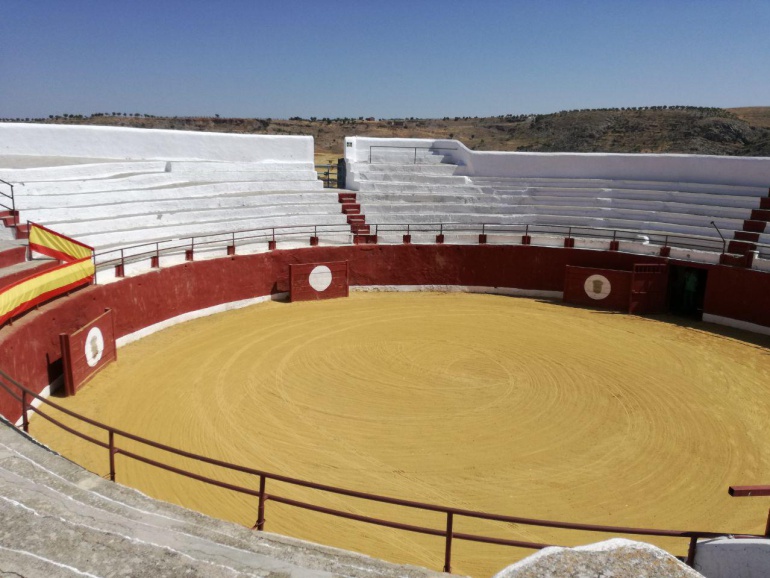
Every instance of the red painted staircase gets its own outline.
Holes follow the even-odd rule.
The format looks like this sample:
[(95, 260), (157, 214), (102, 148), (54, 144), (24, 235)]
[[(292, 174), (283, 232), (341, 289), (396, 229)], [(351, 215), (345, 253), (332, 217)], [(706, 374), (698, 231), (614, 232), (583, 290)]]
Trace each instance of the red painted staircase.
[(356, 202), (357, 198), (356, 193), (350, 192), (338, 193), (338, 199), (342, 206), (341, 209), (343, 214), (347, 215), (347, 222), (350, 226), (354, 237), (354, 244), (377, 244), (377, 235), (371, 235), (370, 227), (366, 222), (366, 218), (362, 211), (361, 205)]
[(765, 232), (767, 225), (770, 220), (770, 189), (768, 189), (768, 195), (760, 199), (760, 205), (758, 209), (753, 209), (749, 219), (743, 221), (743, 230), (734, 232), (734, 238), (729, 241), (726, 251), (720, 258), (720, 264), (744, 267), (751, 267), (753, 260), (753, 255), (752, 251), (756, 250), (760, 234)]
[(7, 228), (15, 228), (15, 239), (29, 239), (28, 225), (24, 224), (20, 224), (19, 214), (18, 211), (6, 210), (0, 212), (0, 222)]

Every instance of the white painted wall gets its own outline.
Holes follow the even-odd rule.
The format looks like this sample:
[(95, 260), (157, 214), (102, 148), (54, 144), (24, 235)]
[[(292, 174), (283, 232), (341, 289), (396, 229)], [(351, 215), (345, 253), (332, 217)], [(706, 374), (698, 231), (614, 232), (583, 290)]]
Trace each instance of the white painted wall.
[(472, 151), (459, 141), (442, 139), (394, 139), (359, 137), (347, 137), (345, 144), (345, 157), (348, 162), (368, 162), (370, 147), (395, 146), (440, 147), (455, 148), (455, 151), (441, 151), (452, 157), (452, 162), (465, 166), (461, 173), (468, 176), (554, 178), (580, 178), (704, 183), (749, 186), (770, 187), (770, 157), (735, 157), (700, 155), (662, 154), (561, 153), (533, 153)]
[(12, 123), (0, 123), (0, 155), (11, 155), (136, 160), (200, 160), (242, 162), (261, 162), (270, 161), (293, 162), (314, 162), (313, 138), (309, 136), (243, 135), (182, 131), (94, 126), (82, 126)]

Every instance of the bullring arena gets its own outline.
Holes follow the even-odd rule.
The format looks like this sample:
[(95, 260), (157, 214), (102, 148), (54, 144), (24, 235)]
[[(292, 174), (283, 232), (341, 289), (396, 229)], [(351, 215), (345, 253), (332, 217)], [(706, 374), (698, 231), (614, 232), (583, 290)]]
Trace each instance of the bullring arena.
[[(679, 537), (632, 534), (685, 559), (706, 576), (723, 576), (713, 559), (741, 558), (744, 569), (763, 565), (767, 498), (735, 499), (727, 486), (759, 485), (770, 480), (768, 377), (770, 247), (763, 244), (770, 171), (768, 159), (642, 155), (474, 153), (457, 142), (349, 138), (346, 145), (347, 190), (320, 189), (312, 171), (312, 139), (291, 137), (234, 137), (145, 130), (12, 126), (17, 150), (6, 151), (0, 179), (14, 184), (9, 232), (28, 236), (33, 252), (62, 260), (24, 261), (22, 280), (93, 263), (80, 282), (29, 298), (36, 310), (16, 309), (0, 332), (2, 383), (26, 385), (31, 393), (2, 394), (2, 414), (86, 469), (157, 498), (248, 527), (261, 520), (267, 531), (435, 570), (446, 567), (449, 534), (453, 573), (488, 576), (533, 551), (463, 540), (469, 534), (505, 541), (572, 546), (622, 535), (473, 518), (462, 512), (615, 527), (684, 531)], [(269, 473), (268, 479), (183, 457), (77, 420), (44, 403), (38, 410), (102, 444), (103, 448), (73, 436), (31, 410), (28, 424), (19, 407), (53, 391), (51, 402), (106, 425), (186, 452)], [(441, 507), (428, 512), (283, 482), (272, 475)], [(293, 507), (292, 502), (436, 531), (429, 536)], [(157, 468), (157, 463), (252, 491), (249, 495)], [(105, 336), (95, 349), (90, 337), (95, 327)], [(96, 248), (88, 257), (69, 256), (86, 246)], [(107, 363), (113, 341), (118, 346), (117, 363)], [(754, 539), (712, 539), (720, 535), (755, 535)], [(321, 301), (328, 290), (351, 296)], [(316, 284), (319, 266), (332, 279)]]

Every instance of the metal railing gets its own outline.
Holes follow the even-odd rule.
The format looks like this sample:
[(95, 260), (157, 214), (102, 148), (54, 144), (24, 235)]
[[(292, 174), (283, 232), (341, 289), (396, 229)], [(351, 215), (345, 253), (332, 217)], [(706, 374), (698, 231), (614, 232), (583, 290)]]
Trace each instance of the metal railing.
[(450, 151), (457, 150), (457, 148), (447, 147), (427, 147), (407, 146), (385, 145), (369, 145), (369, 164), (372, 164), (372, 149), (378, 148), (383, 149), (401, 149), (414, 150), (414, 160), (413, 164), (417, 164), (417, 158), (418, 160), (417, 150), (436, 151), (446, 150)]
[(14, 216), (16, 214), (15, 203), (14, 188), (13, 184), (4, 180), (0, 179), (0, 183), (1, 183), (10, 187), (10, 194), (0, 190), (0, 207), (11, 211)]
[[(516, 235), (525, 236), (557, 237), (639, 244), (662, 248), (689, 250), (720, 254), (724, 252), (724, 241), (711, 237), (642, 230), (563, 225), (559, 224), (506, 223), (473, 223), (430, 222), (426, 223), (368, 223), (372, 235), (394, 234), (479, 235), (511, 237)], [(153, 260), (153, 267), (159, 267), (161, 256), (189, 251), (190, 259), (195, 250), (228, 247), (229, 254), (235, 254), (239, 245), (268, 242), (273, 250), (277, 241), (295, 240), (304, 236), (319, 239), (319, 235), (347, 235), (350, 241), (353, 235), (349, 224), (323, 225), (310, 224), (268, 227), (161, 240), (95, 252), (94, 259), (96, 271), (149, 259)], [(770, 244), (754, 243), (759, 257), (770, 258)], [(536, 237), (531, 244), (538, 245)]]
[(339, 188), (338, 177), (338, 164), (316, 164), (315, 169), (318, 174), (318, 178), (324, 183), (324, 188)]
[[(108, 451), (109, 480), (116, 481), (116, 456), (123, 456), (151, 466), (214, 486), (257, 498), (255, 523), (251, 529), (263, 530), (266, 522), (265, 511), (268, 501), (347, 519), (401, 530), (444, 538), (444, 572), (450, 572), (453, 539), (531, 549), (540, 549), (553, 545), (454, 531), (455, 518), (466, 518), (532, 526), (591, 532), (689, 539), (686, 563), (692, 567), (699, 539), (729, 535), (725, 532), (683, 531), (574, 523), (495, 514), (395, 498), (322, 484), (231, 463), (172, 447), (105, 424), (81, 415), (35, 393), (0, 370), (0, 387), (14, 400), (20, 403), (22, 430), (29, 433), (29, 410), (61, 429)], [(445, 515), (445, 528), (420, 526), (353, 513), (266, 492), (268, 480), (358, 499), (424, 511), (439, 513)], [(254, 476), (257, 489), (222, 481), (159, 461), (118, 445), (119, 437), (151, 448), (231, 471)], [(39, 408), (43, 406), (52, 408), (74, 419), (103, 431), (108, 436), (106, 441), (100, 440), (65, 424)], [(749, 534), (731, 535), (736, 538), (762, 538), (768, 535)]]
[(305, 237), (313, 237), (318, 238), (319, 234), (329, 234), (352, 235), (349, 224), (327, 225), (316, 225), (310, 224), (267, 227), (160, 240), (123, 247), (94, 252), (95, 269), (99, 270), (149, 259), (157, 260), (155, 266), (159, 266), (160, 256), (188, 251), (193, 252), (197, 249), (211, 249), (227, 247), (235, 254), (238, 245), (263, 242), (274, 243), (278, 240), (287, 240)]

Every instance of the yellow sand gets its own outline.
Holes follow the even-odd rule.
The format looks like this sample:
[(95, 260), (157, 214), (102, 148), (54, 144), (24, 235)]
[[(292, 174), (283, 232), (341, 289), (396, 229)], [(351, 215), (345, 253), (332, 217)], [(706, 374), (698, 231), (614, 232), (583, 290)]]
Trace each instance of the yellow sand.
[[(748, 342), (704, 324), (693, 326), (501, 296), (425, 294), (356, 294), (348, 299), (290, 304), (269, 303), (176, 326), (120, 350), (120, 359), (64, 405), (81, 413), (174, 446), (237, 463), (323, 483), (404, 498), (497, 513), (590, 523), (675, 529), (762, 532), (770, 499), (729, 498), (729, 484), (770, 483), (770, 357), (765, 340)], [(268, 501), (266, 530), (356, 550), (394, 561), (442, 568), (443, 539), (328, 517)], [(249, 526), (256, 520), (256, 499), (207, 486), (118, 456), (117, 480), (157, 497)], [(443, 528), (444, 518), (268, 482), (268, 492), (370, 515)], [(570, 545), (602, 540), (608, 536), (458, 519), (454, 530)], [(453, 571), (487, 576), (532, 551), (455, 541)], [(36, 417), (32, 434), (101, 476), (108, 472), (107, 451), (84, 444)], [(167, 456), (166, 461), (257, 489), (258, 481)], [(677, 554), (685, 553), (686, 540), (651, 540)]]

